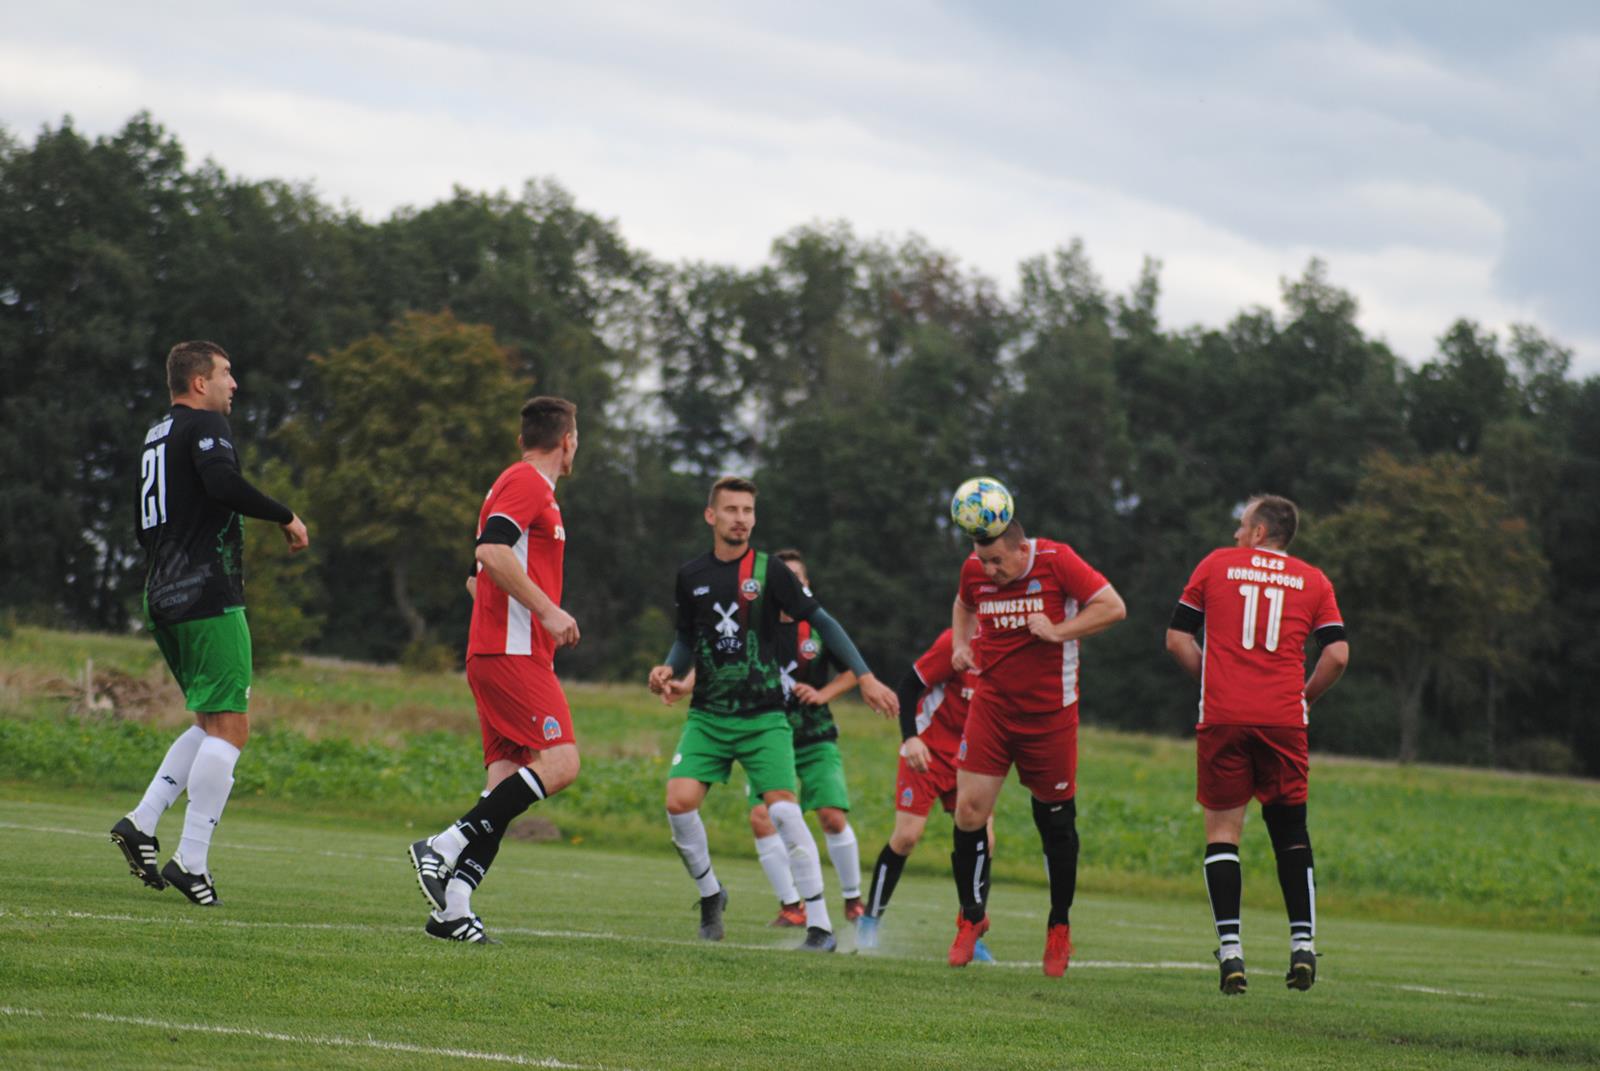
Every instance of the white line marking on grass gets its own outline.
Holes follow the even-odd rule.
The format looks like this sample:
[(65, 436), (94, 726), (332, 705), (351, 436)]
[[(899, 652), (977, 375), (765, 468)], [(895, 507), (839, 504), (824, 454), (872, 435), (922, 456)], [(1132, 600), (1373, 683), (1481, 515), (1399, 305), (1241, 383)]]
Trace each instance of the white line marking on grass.
[(1451, 989), (1411, 984), (1397, 984), (1390, 987), (1400, 990), (1435, 995), (1480, 999), (1491, 999), (1489, 994), (1477, 992), (1455, 990)]
[(360, 1048), (524, 1066), (564, 1069), (584, 1069), (599, 1066), (568, 1063), (549, 1057), (532, 1057), (514, 1053), (488, 1052), (455, 1048), (423, 1046), (409, 1043), (376, 1039), (294, 1034), (251, 1028), (198, 1023), (185, 1023), (135, 1016), (127, 1016), (102, 1013), (54, 1013), (33, 1009), (0, 1006), (0, 1015), (43, 1019), (58, 1018), (208, 1034), (244, 1037), (261, 1040), (285, 1042), (301, 1046), (318, 1046), (336, 1048)]

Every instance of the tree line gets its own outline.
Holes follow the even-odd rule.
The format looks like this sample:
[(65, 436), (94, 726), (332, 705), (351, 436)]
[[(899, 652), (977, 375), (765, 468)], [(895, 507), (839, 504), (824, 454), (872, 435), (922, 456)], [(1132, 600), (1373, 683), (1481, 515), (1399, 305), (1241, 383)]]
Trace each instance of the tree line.
[(1569, 350), (1529, 324), (1496, 335), (1466, 317), (1443, 326), (1436, 351), (1414, 367), (1356, 325), (1356, 303), (1316, 260), (1283, 286), (1283, 312), (1245, 308), (1219, 329), (1160, 323), (1160, 263), (1150, 260), (1127, 293), (1109, 293), (1077, 241), (1024, 261), (1010, 290), (920, 239), (864, 239), (844, 224), (810, 224), (778, 237), (757, 267), (660, 262), (550, 181), (530, 181), (518, 194), (467, 191), (372, 222), (293, 183), (234, 177), (212, 162), (191, 166), (177, 138), (141, 114), (114, 135), (89, 139), (66, 119), (27, 142), (0, 131), (0, 552), (0, 601), (14, 619), (115, 630), (136, 619), (142, 575), (133, 522), (139, 436), (167, 403), (161, 362), (173, 341), (210, 337), (230, 350), (241, 385), (232, 419), (251, 476), (301, 511), (313, 531), (313, 552), (291, 561), (275, 551), (270, 526), (249, 526), (252, 625), (265, 655), (304, 650), (421, 665), (451, 664), (464, 647), (473, 528), (480, 496), (514, 453), (517, 406), (531, 392), (563, 394), (580, 404), (581, 450), (562, 503), (569, 530), (567, 604), (585, 630), (561, 671), (579, 679), (638, 679), (669, 645), (673, 570), (707, 544), (700, 512), (709, 481), (729, 471), (760, 483), (758, 543), (804, 550), (821, 596), (883, 672), (894, 674), (946, 624), (964, 544), (945, 516), (950, 492), (967, 475), (990, 473), (1011, 486), (1028, 531), (1068, 540), (1116, 583), (1131, 609), (1128, 623), (1085, 645), (1089, 722), (1177, 734), (1193, 724), (1194, 690), (1161, 651), (1168, 615), (1195, 561), (1231, 538), (1234, 508), (1256, 490), (1290, 495), (1305, 511), (1297, 551), (1324, 567), (1338, 586), (1352, 641), (1352, 671), (1313, 717), (1313, 746), (1349, 752), (1600, 775), (1600, 735), (1588, 713), (1600, 676), (1593, 622), (1600, 605), (1600, 377), (1574, 378)]

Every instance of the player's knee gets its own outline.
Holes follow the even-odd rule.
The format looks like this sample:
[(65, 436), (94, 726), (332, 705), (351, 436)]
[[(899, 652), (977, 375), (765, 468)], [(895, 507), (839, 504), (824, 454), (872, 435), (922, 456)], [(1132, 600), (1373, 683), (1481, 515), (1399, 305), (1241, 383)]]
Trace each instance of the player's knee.
[(1296, 805), (1264, 805), (1261, 812), (1276, 854), (1290, 849), (1311, 846), (1307, 825), (1307, 806), (1303, 803)]
[(961, 829), (970, 830), (983, 828), (987, 822), (991, 811), (970, 802), (958, 802), (954, 816), (955, 824)]
[(901, 856), (909, 856), (920, 841), (921, 830), (913, 831), (904, 831), (896, 829), (891, 835), (889, 842), (889, 846), (894, 853)]
[(1047, 802), (1034, 797), (1032, 801), (1033, 819), (1047, 854), (1056, 849), (1076, 850), (1078, 843), (1075, 800)]
[(759, 839), (776, 834), (776, 829), (764, 804), (757, 804), (751, 811), (749, 815), (749, 821), (753, 834)]
[(689, 781), (687, 786), (680, 784), (675, 780), (668, 783), (665, 802), (667, 812), (672, 815), (682, 815), (698, 810), (703, 797), (703, 791), (698, 791), (698, 782)]
[(577, 748), (572, 745), (564, 745), (539, 753), (533, 766), (549, 796), (571, 785), (577, 778), (581, 764)]
[(844, 832), (848, 827), (848, 816), (845, 812), (836, 808), (820, 808), (817, 812), (818, 821), (825, 833), (837, 835)]

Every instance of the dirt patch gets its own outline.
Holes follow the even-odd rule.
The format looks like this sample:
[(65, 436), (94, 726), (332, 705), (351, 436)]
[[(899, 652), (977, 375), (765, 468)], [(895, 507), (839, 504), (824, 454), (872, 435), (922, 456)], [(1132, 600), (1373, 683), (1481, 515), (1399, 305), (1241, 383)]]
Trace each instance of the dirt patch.
[(507, 835), (512, 839), (531, 842), (550, 842), (564, 839), (561, 831), (553, 822), (538, 816), (524, 816), (510, 826)]

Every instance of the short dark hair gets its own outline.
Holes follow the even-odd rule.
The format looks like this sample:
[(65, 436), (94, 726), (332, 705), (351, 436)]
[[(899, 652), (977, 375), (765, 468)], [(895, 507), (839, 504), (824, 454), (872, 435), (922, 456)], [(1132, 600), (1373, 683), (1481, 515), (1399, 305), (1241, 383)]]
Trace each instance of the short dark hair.
[(188, 394), (194, 376), (209, 376), (218, 357), (231, 361), (225, 350), (217, 343), (201, 340), (179, 342), (170, 350), (166, 360), (166, 375), (170, 394), (175, 397)]
[(974, 545), (987, 547), (997, 541), (1003, 540), (1008, 545), (1013, 547), (1024, 540), (1026, 536), (1021, 521), (1013, 520), (1002, 532), (995, 536), (986, 538), (973, 538)]
[(1282, 549), (1287, 549), (1298, 531), (1298, 511), (1294, 502), (1282, 496), (1266, 494), (1259, 494), (1251, 497), (1245, 505), (1245, 516), (1255, 523), (1265, 526), (1268, 539)]
[(709, 493), (707, 503), (708, 507), (714, 506), (719, 493), (725, 491), (747, 493), (753, 496), (757, 496), (757, 485), (751, 480), (744, 477), (728, 475), (720, 478), (713, 483)]
[(563, 437), (576, 428), (576, 407), (574, 403), (562, 398), (550, 396), (537, 396), (528, 400), (521, 408), (521, 436), (523, 449), (545, 451), (554, 449), (559, 446)]

